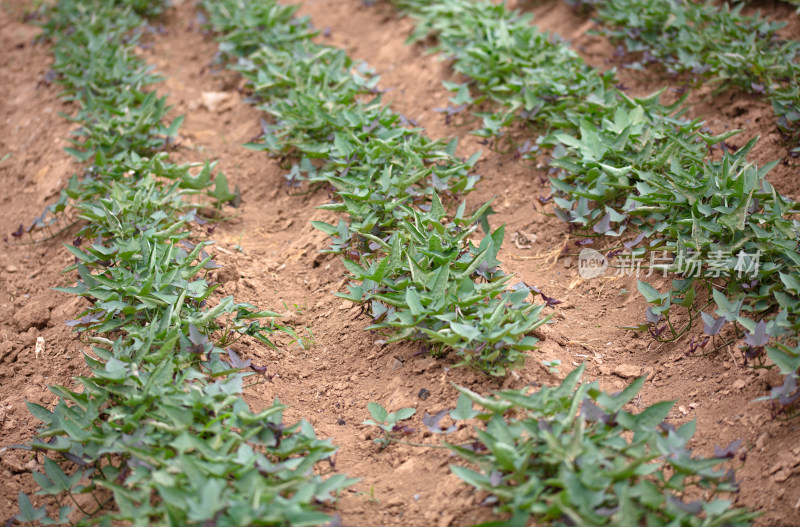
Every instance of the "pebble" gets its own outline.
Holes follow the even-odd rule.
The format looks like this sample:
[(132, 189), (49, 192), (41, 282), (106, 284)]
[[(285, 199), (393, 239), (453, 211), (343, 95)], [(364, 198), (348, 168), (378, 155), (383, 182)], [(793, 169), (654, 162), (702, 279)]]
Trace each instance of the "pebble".
[(10, 265), (6, 267), (6, 271), (9, 273), (14, 273), (18, 272), (18, 267), (14, 265)]
[(756, 447), (757, 451), (762, 451), (765, 446), (766, 442), (769, 437), (769, 432), (765, 432), (760, 435), (756, 441)]

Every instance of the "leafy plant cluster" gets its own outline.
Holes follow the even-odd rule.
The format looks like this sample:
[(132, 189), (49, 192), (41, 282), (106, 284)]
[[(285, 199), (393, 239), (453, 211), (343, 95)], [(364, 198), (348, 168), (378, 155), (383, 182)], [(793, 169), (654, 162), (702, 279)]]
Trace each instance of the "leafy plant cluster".
[[(456, 409), (423, 416), (422, 423), (431, 433), (442, 437), (459, 429), (458, 421), (483, 421), (485, 426), (475, 429), (476, 439), (460, 444), (444, 444), (478, 470), (462, 465), (450, 465), (451, 470), (466, 483), (487, 493), (482, 505), (495, 505), (495, 513), (507, 515), (508, 519), (481, 525), (526, 526), (531, 519), (549, 525), (666, 525), (677, 526), (746, 525), (757, 516), (742, 509), (731, 509), (731, 501), (718, 496), (738, 492), (733, 465), (742, 441), (735, 441), (723, 449), (716, 446), (713, 457), (694, 456), (687, 446), (696, 429), (694, 420), (677, 429), (666, 421), (675, 401), (660, 402), (635, 413), (624, 410), (643, 387), (646, 377), (639, 378), (621, 392), (610, 394), (600, 391), (597, 382), (581, 383), (585, 364), (571, 372), (559, 386), (500, 391), (489, 398), (461, 387)], [(415, 445), (399, 438), (415, 431), (401, 422), (414, 416), (414, 408), (403, 408), (391, 413), (374, 401), (367, 406), (372, 417), (362, 424), (378, 427), (382, 435), (374, 440), (384, 448), (393, 442)], [(445, 429), (440, 423), (448, 414), (453, 423)], [(428, 443), (416, 446), (440, 447)]]
[(758, 14), (751, 16), (741, 15), (744, 2), (731, 7), (727, 4), (720, 5), (710, 2), (698, 3), (687, 0), (660, 0), (656, 1), (634, 0), (591, 0), (598, 18), (605, 25), (603, 32), (614, 41), (622, 43), (629, 52), (641, 54), (641, 59), (627, 66), (641, 68), (650, 63), (661, 64), (669, 74), (688, 73), (696, 83), (709, 81), (722, 84), (721, 88), (732, 84), (747, 92), (762, 94), (771, 102), (778, 118), (779, 128), (786, 134), (792, 134), (796, 142), (800, 118), (800, 42), (779, 38), (778, 31), (787, 23), (769, 21)]
[[(204, 224), (190, 198), (204, 195), (221, 204), (234, 198), (221, 172), (212, 184), (212, 166), (208, 163), (195, 175), (190, 166), (172, 164), (164, 150), (180, 123), (180, 117), (168, 126), (162, 122), (170, 107), (148, 87), (157, 79), (132, 52), (146, 24), (141, 14), (152, 14), (161, 3), (61, 0), (48, 14), (45, 29), (57, 56), (54, 68), (66, 96), (81, 107), (75, 120), (80, 126), (71, 153), (84, 161), (92, 160), (80, 178), (73, 176), (61, 200), (75, 209), (84, 223), (70, 249), (79, 277), (76, 286), (55, 288), (85, 297), (92, 305), (69, 324), (94, 346), (84, 356), (92, 375), (76, 377), (77, 388), (54, 386), (49, 389), (60, 398), (53, 410), (29, 402), (29, 411), (45, 425), (34, 441), (22, 447), (43, 463), (43, 471), (33, 473), (40, 495), (52, 496), (54, 507), (34, 507), (27, 495), (20, 493), (17, 521), (47, 524), (111, 525), (120, 522), (136, 525), (320, 525), (331, 519), (318, 508), (352, 482), (343, 475), (316, 476), (315, 464), (332, 459), (335, 449), (329, 440), (318, 440), (307, 421), (288, 426), (282, 422), (284, 406), (279, 403), (253, 413), (242, 397), (245, 388), (265, 381), (266, 367), (241, 358), (226, 346), (247, 335), (272, 346), (268, 335), (283, 328), (272, 321), (275, 314), (229, 298), (212, 297), (217, 286), (209, 281), (209, 270), (218, 268), (207, 251), (209, 242), (191, 242), (190, 224)], [(255, 374), (261, 378), (245, 384)]]
[(670, 401), (654, 404), (635, 414), (622, 408), (638, 394), (645, 381), (643, 376), (615, 395), (600, 391), (596, 382), (582, 384), (580, 379), (585, 369), (583, 365), (571, 372), (558, 387), (500, 391), (487, 398), (460, 386), (457, 408), (449, 413), (454, 420), (478, 419), (486, 424), (476, 428), (477, 441), (461, 445), (449, 444), (449, 448), (477, 469), (451, 464), (451, 470), (467, 483), (489, 494), (483, 503), (496, 505), (496, 512), (511, 515), (502, 525), (525, 527), (531, 518), (549, 525), (586, 525), (721, 526), (748, 525), (757, 515), (740, 508), (731, 508), (731, 500), (710, 496), (737, 491), (732, 468), (725, 469), (725, 463), (735, 458), (740, 442), (736, 442), (723, 449), (716, 447), (714, 457), (695, 457), (687, 446), (695, 430), (694, 420), (678, 428), (664, 421), (675, 403)]
[[(314, 221), (314, 226), (332, 236), (331, 252), (341, 253), (353, 283), (339, 296), (359, 304), (374, 320), (370, 329), (397, 329), (392, 339), (419, 339), (436, 352), (455, 350), (466, 364), (499, 376), (523, 360), (523, 352), (532, 348), (537, 340), (527, 334), (547, 320), (540, 315), (544, 307), (528, 301), (531, 289), (506, 290), (510, 277), (501, 271), (496, 257), (503, 239), (503, 228), (490, 232), (486, 218), (491, 211), (487, 203), (468, 216), (465, 201), (449, 214), (442, 203), (455, 201), (472, 189), (478, 177), (471, 172), (478, 155), (462, 161), (454, 156), (456, 145), (429, 140), (403, 117), (384, 106), (376, 86), (378, 80), (365, 65), (352, 62), (343, 51), (312, 42), (315, 32), (306, 18), (294, 18), (296, 7), (283, 7), (273, 1), (247, 2), (225, 0), (204, 2), (212, 28), (220, 34), (220, 50), (244, 76), (268, 117), (261, 140), (247, 146), (288, 160), (290, 185), (303, 180), (328, 187), (336, 198), (320, 208), (346, 213), (350, 221), (340, 220), (337, 225)], [(476, 224), (482, 224), (486, 236), (474, 244)]]
[[(779, 194), (764, 178), (774, 163), (759, 168), (745, 158), (756, 140), (735, 151), (722, 146), (737, 130), (713, 137), (700, 121), (683, 119), (679, 102), (670, 106), (660, 104), (660, 91), (646, 98), (631, 98), (617, 88), (614, 73), (590, 69), (569, 47), (535, 30), (528, 17), (487, 1), (454, 0), (432, 3), (414, 0), (394, 2), (418, 21), (411, 41), (435, 36), (438, 48), (467, 79), (464, 84), (448, 84), (455, 94), (451, 101), (459, 105), (483, 103), (483, 126), (476, 134), (513, 141), (517, 124), (539, 135), (534, 144), (526, 141), (517, 152), (549, 163), (556, 215), (587, 237), (604, 236), (619, 240), (606, 257), (621, 266), (640, 265), (644, 255), (661, 255), (653, 270), (681, 274), (667, 293), (647, 291), (646, 298), (652, 305), (640, 330), (649, 330), (657, 337), (675, 339), (691, 329), (691, 324), (675, 329), (672, 317), (684, 309), (693, 321), (702, 313), (720, 331), (714, 316), (695, 307), (702, 290), (717, 303), (716, 314), (759, 345), (745, 344), (742, 350), (746, 359), (761, 359), (765, 350), (786, 376), (786, 384), (771, 396), (784, 406), (797, 400), (796, 382), (800, 365), (800, 270), (798, 205)], [(724, 150), (715, 161), (712, 153), (718, 149)]]

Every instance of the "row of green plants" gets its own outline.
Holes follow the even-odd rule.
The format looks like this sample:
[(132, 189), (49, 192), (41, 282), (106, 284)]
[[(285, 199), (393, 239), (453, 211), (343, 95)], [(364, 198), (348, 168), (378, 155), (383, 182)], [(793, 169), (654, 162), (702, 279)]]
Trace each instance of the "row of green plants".
[[(381, 105), (376, 77), (361, 64), (354, 63), (341, 51), (311, 42), (316, 33), (305, 18), (294, 18), (296, 9), (268, 1), (206, 0), (204, 4), (212, 28), (219, 33), (221, 57), (242, 73), (267, 116), (262, 140), (245, 146), (268, 153), (283, 162), (290, 185), (303, 181), (332, 189), (336, 198), (321, 208), (348, 213), (349, 222), (314, 224), (332, 237), (331, 252), (344, 254), (345, 267), (355, 281), (342, 297), (362, 304), (375, 321), (371, 329), (398, 328), (393, 338), (421, 339), (428, 345), (459, 350), (465, 360), (500, 375), (497, 358), (484, 359), (486, 353), (499, 349), (510, 359), (508, 343), (525, 343), (525, 334), (542, 322), (508, 319), (539, 311), (527, 302), (531, 289), (523, 284), (505, 292), (506, 276), (500, 274), (496, 257), (503, 235), (502, 228), (490, 232), (475, 247), (467, 237), (486, 219), (487, 204), (467, 218), (463, 201), (454, 213), (448, 213), (443, 201), (455, 201), (475, 184), (468, 176), (475, 159), (462, 162), (453, 157), (454, 146), (430, 142), (400, 117)], [(599, 391), (596, 383), (580, 384), (581, 367), (559, 387), (503, 392), (488, 398), (463, 389), (456, 409), (448, 414), (453, 420), (482, 420), (488, 423), (471, 443), (449, 446), (482, 472), (455, 465), (451, 469), (470, 484), (492, 495), (485, 504), (498, 503), (497, 512), (510, 514), (511, 518), (490, 525), (525, 525), (530, 517), (556, 525), (612, 525), (645, 521), (653, 525), (746, 525), (753, 515), (741, 509), (732, 509), (730, 500), (684, 501), (699, 488), (710, 493), (735, 491), (733, 476), (718, 466), (732, 457), (736, 444), (711, 458), (694, 458), (686, 446), (693, 433), (693, 423), (676, 430), (664, 421), (673, 403), (660, 403), (637, 415), (621, 410), (642, 388), (644, 377), (616, 397)], [(378, 403), (369, 403), (372, 418), (364, 423), (381, 429), (380, 446), (399, 440), (410, 428), (401, 422), (416, 414), (411, 407), (390, 412)], [(457, 427), (441, 428), (447, 410), (421, 420), (435, 434), (451, 432)], [(477, 349), (463, 347), (473, 341), (484, 343)], [(544, 295), (546, 306), (555, 300)]]
[[(497, 257), (505, 233), (502, 227), (491, 232), (486, 217), (491, 211), (489, 202), (468, 214), (463, 196), (473, 189), (478, 177), (471, 172), (479, 155), (463, 160), (455, 157), (456, 144), (430, 140), (382, 103), (375, 76), (365, 65), (352, 62), (343, 51), (313, 42), (316, 33), (307, 20), (293, 17), (298, 7), (281, 6), (275, 2), (244, 2), (233, 0), (203, 2), (212, 28), (220, 34), (222, 56), (244, 76), (269, 119), (260, 140), (247, 146), (283, 160), (289, 185), (307, 181), (309, 185), (328, 188), (336, 198), (319, 208), (347, 214), (335, 225), (319, 221), (312, 224), (332, 237), (331, 253), (341, 253), (352, 284), (339, 296), (360, 305), (374, 322), (368, 329), (393, 330), (389, 340), (421, 340), (434, 355), (454, 350), (464, 364), (500, 377), (524, 361), (524, 352), (534, 348), (537, 340), (529, 334), (549, 318), (542, 313), (548, 305), (530, 302), (531, 289), (523, 284), (509, 290), (510, 276), (501, 271)], [(485, 235), (474, 243), (481, 225)]]
[[(699, 120), (686, 120), (680, 101), (668, 107), (660, 103), (661, 91), (645, 98), (631, 98), (618, 88), (614, 71), (601, 72), (588, 66), (567, 45), (531, 26), (531, 17), (487, 1), (453, 0), (431, 3), (418, 0), (393, 1), (417, 21), (412, 42), (435, 37), (438, 49), (465, 81), (446, 85), (455, 92), (448, 110), (452, 118), (472, 104), (483, 125), (476, 133), (492, 139), (496, 148), (516, 148), (518, 154), (549, 165), (552, 195), (539, 197), (541, 202), (555, 202), (555, 214), (586, 238), (578, 244), (603, 243), (607, 260), (620, 265), (651, 267), (650, 271), (677, 275), (668, 291), (662, 293), (643, 281), (638, 288), (650, 304), (646, 322), (632, 328), (648, 332), (659, 340), (672, 340), (697, 332), (688, 352), (730, 344), (743, 337), (742, 360), (762, 365), (767, 354), (785, 376), (785, 383), (770, 394), (777, 411), (789, 410), (798, 397), (797, 382), (800, 365), (800, 270), (798, 205), (778, 193), (765, 178), (774, 163), (759, 168), (745, 158), (756, 144), (755, 139), (733, 152), (730, 148), (714, 152), (739, 130), (713, 136)], [(703, 320), (702, 334), (696, 320)]]
[(224, 175), (207, 162), (204, 166), (176, 165), (167, 156), (183, 118), (168, 121), (169, 105), (151, 87), (159, 78), (134, 52), (149, 27), (145, 17), (159, 14), (163, 3), (136, 0), (98, 1), (63, 0), (45, 12), (44, 37), (53, 44), (54, 68), (65, 98), (77, 107), (71, 153), (85, 163), (80, 174), (72, 177), (53, 213), (69, 208), (83, 221), (75, 239), (67, 248), (76, 260), (66, 271), (78, 271), (77, 285), (54, 289), (84, 297), (89, 307), (69, 323), (92, 350), (83, 352), (91, 375), (75, 377), (75, 386), (51, 386), (58, 400), (53, 410), (28, 402), (30, 412), (45, 424), (32, 442), (18, 447), (29, 451), (41, 468), (32, 472), (44, 504), (36, 508), (27, 494), (19, 493), (19, 513), (9, 522), (108, 526), (121, 522), (132, 525), (320, 525), (331, 520), (320, 508), (353, 481), (340, 474), (323, 477), (319, 461), (332, 468), (335, 448), (329, 440), (319, 440), (307, 421), (286, 425), (283, 421), (284, 406), (278, 402), (254, 412), (242, 398), (247, 387), (268, 381), (267, 367), (239, 357), (230, 346), (240, 338), (253, 338), (271, 347), (270, 335), (276, 331), (292, 331), (273, 322), (276, 314), (217, 294), (209, 273), (219, 267), (212, 258), (210, 244), (194, 234), (206, 221), (197, 208), (218, 209), (233, 198)]
[[(452, 472), (480, 492), (484, 505), (495, 505), (495, 510), (506, 518), (480, 526), (526, 527), (534, 518), (537, 525), (636, 526), (743, 526), (759, 515), (731, 506), (731, 500), (720, 496), (738, 491), (732, 466), (742, 441), (715, 450), (713, 457), (695, 457), (687, 446), (695, 431), (695, 420), (677, 428), (665, 421), (675, 401), (660, 402), (635, 413), (624, 409), (637, 395), (647, 379), (639, 378), (622, 391), (611, 395), (600, 390), (597, 382), (582, 382), (586, 364), (574, 369), (559, 386), (500, 391), (487, 397), (460, 386), (457, 408), (422, 417), (423, 425), (433, 434), (444, 436), (457, 430), (461, 424), (480, 422), (474, 441), (444, 444), (470, 466), (450, 464)], [(375, 441), (384, 446), (400, 441), (406, 426), (401, 422), (415, 414), (413, 407), (389, 413), (378, 403), (369, 403), (371, 417), (365, 424), (379, 427), (382, 433)]]
[[(603, 25), (602, 32), (613, 41), (622, 45), (627, 52), (636, 54), (637, 60), (626, 66), (640, 68), (659, 65), (669, 74), (677, 76), (696, 86), (703, 84), (719, 84), (719, 90), (733, 85), (747, 92), (764, 95), (773, 105), (780, 130), (795, 143), (799, 142), (800, 112), (800, 42), (781, 38), (778, 31), (786, 26), (786, 22), (773, 22), (757, 14), (750, 16), (741, 14), (744, 3), (734, 5), (706, 2), (700, 3), (687, 0), (570, 0), (571, 3), (587, 9), (591, 7)], [(800, 145), (794, 151), (800, 153)]]

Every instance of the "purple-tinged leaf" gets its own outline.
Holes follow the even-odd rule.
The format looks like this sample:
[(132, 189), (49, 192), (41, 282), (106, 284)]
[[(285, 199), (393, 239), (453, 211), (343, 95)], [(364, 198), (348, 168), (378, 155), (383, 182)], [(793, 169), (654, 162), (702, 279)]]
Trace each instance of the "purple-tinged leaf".
[(465, 449), (474, 453), (483, 452), (487, 451), (489, 449), (481, 442), (476, 440), (470, 443), (464, 444), (460, 446)]
[(394, 433), (395, 432), (399, 432), (407, 435), (412, 434), (416, 431), (412, 428), (405, 425), (399, 424), (397, 424), (392, 427), (391, 431)]
[(744, 338), (744, 340), (749, 346), (756, 347), (761, 347), (766, 345), (769, 340), (769, 336), (766, 331), (766, 324), (763, 319), (757, 323), (755, 331), (753, 334), (747, 333)]
[(488, 495), (485, 499), (481, 501), (479, 505), (482, 506), (491, 506), (496, 504), (500, 501), (499, 500), (496, 496), (492, 495)]
[(624, 242), (623, 244), (626, 249), (631, 250), (640, 243), (645, 238), (645, 234), (643, 233), (639, 233), (634, 239), (628, 242)]
[(659, 323), (663, 318), (663, 314), (657, 314), (653, 311), (651, 307), (646, 308), (646, 321), (650, 323), (655, 324)]
[(462, 104), (458, 106), (453, 106), (452, 104), (448, 104), (447, 108), (434, 108), (434, 111), (438, 113), (445, 113), (448, 117), (462, 112), (466, 108), (467, 104)]
[(452, 425), (443, 431), (439, 424), (442, 418), (450, 412), (447, 408), (433, 415), (430, 415), (425, 411), (422, 421), (423, 423), (429, 431), (435, 434), (447, 434), (454, 431), (458, 428), (454, 425)]
[(559, 208), (556, 208), (552, 210), (558, 218), (562, 221), (567, 223), (572, 221), (572, 217), (570, 212)]
[(553, 429), (549, 422), (544, 419), (538, 419), (537, 421), (537, 425), (539, 429), (547, 432), (552, 434), (553, 433)]
[(777, 399), (779, 403), (785, 406), (793, 403), (800, 395), (800, 393), (795, 393), (797, 390), (797, 374), (790, 374), (785, 377), (783, 386), (772, 388), (770, 398), (773, 399)]
[(658, 425), (658, 428), (667, 433), (676, 431), (676, 427), (672, 424), (666, 421), (664, 421)]
[(742, 357), (743, 355), (745, 366), (749, 361), (758, 357), (763, 354), (764, 350), (763, 346), (747, 346), (742, 349)]
[(261, 366), (253, 364), (250, 364), (250, 368), (257, 373), (262, 374), (266, 374), (267, 370), (267, 365)]
[(722, 449), (715, 445), (714, 448), (714, 457), (719, 458), (734, 458), (741, 445), (742, 441), (741, 439), (738, 439), (729, 444), (726, 448)]
[(758, 285), (758, 281), (759, 280), (755, 279), (750, 282), (741, 284), (742, 288), (746, 290), (748, 290), (752, 289)]
[(704, 328), (703, 330), (706, 335), (713, 336), (718, 335), (726, 322), (726, 318), (722, 317), (715, 319), (712, 315), (702, 312), (701, 315), (704, 322)]
[(17, 229), (17, 230), (11, 233), (13, 238), (20, 238), (24, 233), (24, 225), (21, 223)]
[(667, 323), (661, 327), (660, 328), (656, 325), (651, 326), (648, 331), (654, 339), (658, 338), (661, 334), (663, 334), (668, 327)]
[(197, 346), (201, 346), (210, 341), (207, 336), (199, 331), (199, 330), (194, 324), (190, 323), (189, 326), (189, 339), (191, 343)]
[(79, 319), (75, 320), (70, 320), (64, 323), (69, 327), (82, 326), (90, 326), (99, 321), (108, 313), (104, 309), (96, 312), (85, 315)]
[(700, 500), (698, 500), (687, 503), (678, 498), (671, 495), (667, 495), (667, 501), (672, 505), (690, 514), (697, 515), (702, 511), (703, 502)]
[(370, 124), (363, 126), (363, 130), (365, 134), (370, 134), (380, 125), (380, 121), (377, 117)]
[(222, 268), (222, 266), (218, 264), (213, 260), (210, 260), (205, 264), (204, 269), (218, 269)]
[(599, 234), (604, 234), (610, 230), (611, 230), (610, 221), (610, 213), (606, 213), (593, 227), (593, 231)]
[(701, 341), (695, 342), (695, 337), (693, 336), (689, 344), (689, 350), (686, 355), (692, 355), (698, 350), (702, 348), (710, 341), (710, 337), (706, 337)]
[(539, 293), (539, 294), (545, 302), (546, 307), (552, 307), (554, 306), (562, 303), (562, 301), (558, 300), (553, 297), (550, 297), (546, 295), (542, 292)]
[(585, 397), (582, 403), (581, 414), (587, 422), (595, 422), (602, 421), (603, 423), (607, 423), (609, 417), (604, 410), (587, 397)]
[(531, 291), (533, 288), (529, 286), (523, 281), (519, 281), (511, 286), (512, 290), (516, 291), (520, 291), (525, 290)]
[(490, 484), (494, 487), (500, 486), (502, 484), (503, 480), (503, 476), (502, 472), (496, 470), (491, 473), (489, 480)]
[(251, 359), (242, 360), (237, 353), (230, 348), (226, 350), (227, 352), (232, 366), (237, 369), (243, 369), (251, 366)]

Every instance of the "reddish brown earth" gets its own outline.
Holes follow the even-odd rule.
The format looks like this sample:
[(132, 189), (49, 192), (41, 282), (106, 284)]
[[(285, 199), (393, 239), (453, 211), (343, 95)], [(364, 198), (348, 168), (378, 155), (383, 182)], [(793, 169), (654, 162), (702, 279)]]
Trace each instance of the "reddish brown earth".
[[(238, 76), (211, 66), (217, 44), (197, 30), (195, 5), (187, 1), (164, 17), (164, 35), (153, 35), (142, 56), (168, 78), (158, 89), (169, 93), (175, 114), (187, 113), (173, 159), (183, 161), (220, 160), (220, 167), (242, 189), (244, 201), (238, 215), (215, 230), (223, 294), (286, 313), (286, 321), (314, 342), (305, 348), (279, 337), (280, 353), (256, 343), (237, 343), (237, 353), (268, 363), (274, 381), (252, 388), (245, 396), (255, 410), (277, 398), (291, 407), (286, 420), (309, 419), (321, 437), (332, 437), (339, 448), (335, 469), (362, 480), (342, 495), (335, 508), (346, 526), (463, 526), (491, 519), (491, 510), (478, 504), (483, 500), (447, 470), (454, 458), (441, 449), (393, 445), (381, 451), (373, 442), (375, 431), (363, 425), (368, 401), (377, 401), (391, 411), (408, 406), (417, 408), (410, 442), (436, 443), (421, 424), (421, 416), (455, 405), (454, 382), (484, 393), (502, 387), (520, 387), (532, 381), (554, 384), (583, 360), (590, 364), (586, 375), (608, 390), (619, 389), (640, 373), (651, 373), (636, 405), (642, 406), (666, 399), (678, 401), (669, 419), (676, 424), (698, 419), (694, 447), (703, 454), (741, 437), (746, 461), (737, 474), (743, 485), (735, 503), (765, 512), (757, 525), (800, 526), (800, 421), (774, 421), (768, 405), (750, 402), (780, 380), (777, 374), (743, 368), (736, 346), (712, 356), (686, 357), (688, 337), (662, 346), (619, 327), (641, 321), (646, 306), (631, 275), (584, 281), (578, 277), (575, 254), (552, 258), (566, 245), (576, 254), (564, 224), (536, 211), (535, 198), (550, 191), (541, 181), (545, 174), (524, 162), (488, 151), (463, 127), (449, 127), (433, 108), (446, 106), (448, 95), (440, 81), (453, 78), (445, 63), (404, 42), (413, 25), (384, 4), (366, 8), (360, 0), (318, 0), (306, 2), (301, 10), (320, 28), (331, 28), (325, 41), (376, 67), (393, 108), (418, 121), (433, 138), (461, 137), (460, 153), (485, 150), (477, 170), (483, 177), (468, 203), (474, 205), (495, 197), (493, 225), (506, 224), (506, 242), (500, 257), (506, 270), (564, 302), (555, 310), (554, 323), (540, 330), (541, 348), (533, 352), (525, 367), (501, 382), (453, 366), (455, 360), (424, 357), (416, 343), (384, 344), (385, 336), (363, 331), (370, 324), (353, 307), (330, 294), (344, 289), (344, 270), (338, 258), (319, 254), (327, 245), (326, 236), (310, 228), (309, 220), (335, 221), (335, 215), (314, 209), (329, 198), (324, 192), (291, 195), (276, 161), (240, 147), (259, 132), (259, 111), (245, 103)], [(35, 491), (29, 473), (37, 463), (7, 446), (32, 439), (37, 425), (24, 406), (26, 399), (50, 406), (56, 401), (46, 385), (73, 385), (72, 377), (85, 373), (80, 344), (63, 323), (82, 310), (82, 300), (48, 290), (74, 280), (58, 273), (70, 260), (61, 244), (69, 242), (75, 227), (44, 242), (14, 241), (9, 233), (38, 215), (79, 167), (61, 150), (71, 126), (56, 113), (75, 110), (57, 100), (58, 88), (43, 82), (51, 61), (48, 46), (31, 44), (38, 31), (21, 21), (25, 2), (17, 1), (0, 10), (0, 82), (6, 93), (0, 101), (0, 115), (5, 131), (0, 138), (0, 155), (14, 154), (0, 165), (0, 179), (5, 189), (0, 208), (0, 235), (9, 237), (0, 256), (0, 525), (15, 512), (18, 491)], [(787, 159), (787, 148), (777, 143), (770, 105), (747, 94), (730, 91), (718, 97), (695, 95), (692, 111), (717, 131), (736, 126), (763, 138), (753, 160)], [(561, 3), (519, 3), (535, 12), (538, 26), (562, 34), (594, 66), (608, 68), (613, 45), (587, 33), (592, 24)], [(785, 195), (800, 197), (796, 167), (780, 164), (769, 178)], [(634, 94), (651, 92), (669, 81), (621, 69), (620, 76)], [(202, 103), (203, 92), (229, 92), (230, 100), (212, 113)], [(513, 232), (537, 235), (529, 249), (512, 242)], [(542, 360), (561, 360), (560, 374), (549, 374)], [(766, 12), (788, 17), (782, 6), (769, 4)], [(35, 344), (41, 336), (46, 349), (36, 357)], [(470, 430), (462, 429), (451, 440), (465, 439)], [(422, 388), (431, 391), (427, 400), (417, 397)], [(666, 285), (665, 278), (654, 278), (654, 286)]]

